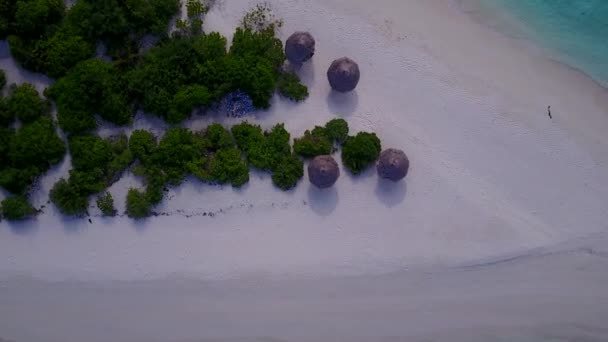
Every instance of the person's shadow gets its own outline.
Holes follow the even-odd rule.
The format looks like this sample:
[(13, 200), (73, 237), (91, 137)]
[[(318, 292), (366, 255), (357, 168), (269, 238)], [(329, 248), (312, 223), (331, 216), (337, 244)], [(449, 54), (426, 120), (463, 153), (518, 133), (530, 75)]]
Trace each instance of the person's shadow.
[(310, 207), (317, 215), (322, 216), (327, 216), (331, 214), (335, 209), (337, 205), (338, 201), (338, 196), (337, 189), (333, 186), (329, 188), (325, 189), (320, 189), (313, 185), (310, 185), (308, 191), (308, 203)]
[(356, 90), (346, 93), (341, 93), (333, 90), (329, 92), (326, 100), (329, 110), (334, 114), (341, 116), (348, 116), (352, 114), (357, 108), (359, 100)]
[(393, 182), (389, 180), (381, 178), (378, 178), (377, 187), (376, 185), (375, 193), (377, 197), (385, 206), (390, 208), (398, 205), (402, 203), (406, 196), (407, 190), (407, 185), (404, 179), (398, 182)]

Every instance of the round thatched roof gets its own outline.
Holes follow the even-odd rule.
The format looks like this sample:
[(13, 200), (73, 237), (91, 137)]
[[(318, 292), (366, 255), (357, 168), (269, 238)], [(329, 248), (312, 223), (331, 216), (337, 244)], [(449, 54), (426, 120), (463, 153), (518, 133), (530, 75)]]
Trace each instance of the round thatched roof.
[(360, 72), (357, 63), (347, 57), (343, 57), (336, 60), (331, 64), (327, 72), (327, 76), (330, 84), (333, 89), (339, 92), (348, 92), (355, 89), (360, 79)]
[(319, 188), (327, 188), (332, 186), (337, 180), (339, 178), (340, 172), (338, 165), (334, 158), (328, 155), (316, 156), (309, 164), (308, 167), (308, 171), (309, 179), (311, 183)]
[(389, 148), (381, 153), (377, 165), (377, 170), (378, 174), (381, 178), (385, 178), (394, 181), (398, 181), (404, 178), (407, 174), (409, 167), (409, 160), (404, 152), (401, 150)]
[(314, 55), (315, 51), (315, 41), (311, 34), (307, 32), (294, 32), (287, 40), (285, 46), (285, 53), (288, 60), (292, 63), (298, 65), (303, 63), (309, 60)]

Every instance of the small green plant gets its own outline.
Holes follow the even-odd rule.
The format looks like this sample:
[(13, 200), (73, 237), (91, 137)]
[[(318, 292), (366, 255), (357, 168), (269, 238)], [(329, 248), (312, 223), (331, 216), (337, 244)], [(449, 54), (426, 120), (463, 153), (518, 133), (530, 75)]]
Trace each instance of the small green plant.
[(7, 81), (6, 74), (4, 70), (2, 69), (0, 69), (0, 91), (2, 91), (6, 85)]
[(83, 194), (76, 184), (65, 179), (60, 179), (53, 187), (50, 192), (50, 201), (64, 214), (72, 216), (82, 216), (87, 214), (88, 202), (88, 196)]
[(342, 147), (342, 159), (344, 166), (354, 174), (359, 174), (371, 165), (375, 161), (378, 159), (381, 149), (381, 144), (379, 139), (375, 133), (361, 132), (353, 137), (352, 136), (347, 138)]
[(144, 130), (134, 130), (129, 138), (128, 145), (133, 157), (142, 161), (145, 161), (147, 157), (149, 157), (156, 147), (155, 137), (149, 132)]
[(10, 94), (6, 101), (6, 106), (11, 115), (20, 119), (22, 123), (29, 123), (34, 121), (40, 117), (49, 115), (50, 111), (50, 104), (40, 97), (39, 93), (33, 85), (28, 83), (25, 83), (18, 86), (14, 84), (10, 87)]
[(144, 218), (150, 216), (151, 205), (146, 196), (146, 194), (134, 188), (130, 188), (128, 192), (126, 202), (126, 212), (128, 216), (135, 219), (139, 219)]
[(192, 18), (195, 17), (199, 17), (207, 13), (209, 9), (202, 1), (198, 0), (187, 0), (186, 9), (187, 7), (187, 13), (188, 17)]
[(250, 30), (256, 32), (271, 32), (274, 34), (278, 29), (282, 27), (283, 23), (283, 19), (278, 19), (273, 13), (269, 3), (265, 2), (256, 5), (256, 6), (246, 13), (241, 22), (241, 26), (245, 29)]
[(288, 72), (280, 74), (277, 84), (277, 88), (280, 94), (285, 97), (294, 101), (299, 102), (303, 101), (309, 96), (308, 89), (305, 85), (301, 84), (300, 79), (295, 73)]
[(294, 139), (294, 151), (299, 155), (306, 158), (310, 158), (321, 155), (329, 155), (332, 151), (332, 143), (328, 137), (325, 129), (321, 127), (317, 126), (312, 132), (308, 130), (304, 132), (304, 135), (300, 138)]
[(348, 138), (349, 128), (348, 123), (343, 119), (333, 119), (326, 123), (325, 128), (326, 134), (329, 139), (338, 144), (342, 144)]
[(294, 154), (290, 154), (281, 158), (281, 159), (274, 169), (272, 173), (272, 179), (273, 183), (278, 187), (283, 190), (288, 190), (296, 186), (298, 181), (302, 178), (304, 173), (303, 162)]
[(14, 196), (4, 199), (0, 204), (0, 210), (1, 216), (10, 221), (18, 221), (27, 219), (32, 217), (36, 215), (37, 211), (28, 201), (25, 196)]
[(97, 197), (96, 203), (101, 212), (102, 212), (103, 216), (115, 216), (117, 212), (114, 206), (114, 201), (112, 195), (108, 192), (106, 192), (101, 195)]

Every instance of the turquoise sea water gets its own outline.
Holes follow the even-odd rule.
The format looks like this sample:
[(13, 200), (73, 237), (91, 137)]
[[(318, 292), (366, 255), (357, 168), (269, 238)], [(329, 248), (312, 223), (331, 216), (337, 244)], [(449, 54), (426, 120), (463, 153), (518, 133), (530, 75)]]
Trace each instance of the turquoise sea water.
[(480, 6), (483, 6), (485, 11), (505, 11), (501, 15), (494, 13), (496, 18), (508, 16), (513, 20), (503, 21), (503, 27), (506, 22), (515, 23), (522, 26), (512, 31), (526, 37), (519, 37), (529, 39), (534, 43), (548, 49), (554, 58), (580, 70), (590, 76), (604, 86), (608, 86), (608, 0), (476, 0)]

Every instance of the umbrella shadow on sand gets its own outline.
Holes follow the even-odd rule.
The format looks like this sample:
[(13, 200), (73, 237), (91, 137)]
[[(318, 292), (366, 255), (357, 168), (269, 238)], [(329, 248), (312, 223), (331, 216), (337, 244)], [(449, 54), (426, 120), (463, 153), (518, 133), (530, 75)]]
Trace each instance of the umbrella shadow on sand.
[(345, 93), (341, 93), (333, 90), (329, 92), (326, 100), (329, 109), (331, 113), (341, 116), (348, 116), (355, 112), (358, 106), (359, 100), (358, 95), (356, 91)]
[(389, 180), (381, 178), (378, 178), (377, 187), (376, 185), (375, 193), (377, 197), (385, 206), (390, 208), (398, 205), (402, 203), (406, 197), (407, 191), (407, 185), (405, 181), (393, 182)]
[(324, 189), (320, 189), (312, 185), (308, 189), (308, 204), (315, 213), (320, 216), (327, 216), (331, 214), (335, 209), (337, 205), (338, 201), (338, 196), (337, 189), (334, 187)]

